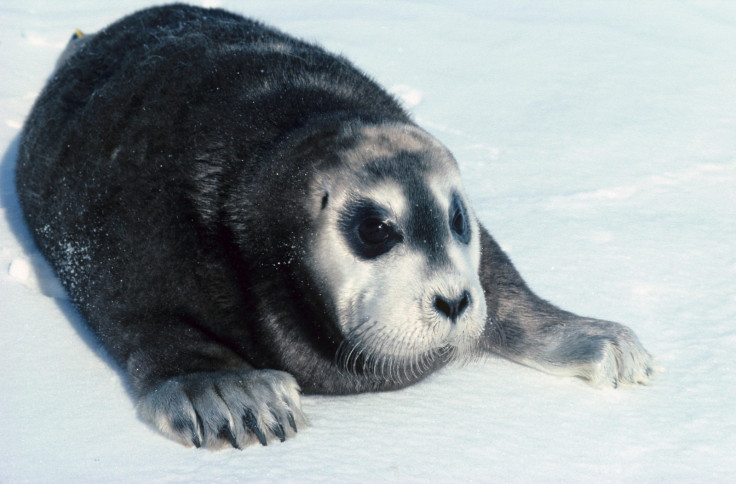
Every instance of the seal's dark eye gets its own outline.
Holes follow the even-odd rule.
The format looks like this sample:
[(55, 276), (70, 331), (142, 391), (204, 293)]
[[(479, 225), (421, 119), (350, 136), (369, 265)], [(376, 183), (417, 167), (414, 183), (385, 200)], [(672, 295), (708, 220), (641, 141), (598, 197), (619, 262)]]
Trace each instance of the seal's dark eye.
[(369, 245), (377, 245), (385, 242), (392, 236), (393, 231), (389, 225), (381, 220), (376, 218), (370, 218), (363, 221), (359, 226), (358, 231), (361, 241)]
[(454, 232), (460, 235), (464, 234), (466, 227), (465, 218), (461, 210), (457, 210), (452, 220), (451, 226)]
[(390, 252), (392, 248), (403, 241), (403, 237), (395, 222), (391, 221), (391, 214), (381, 206), (365, 200), (358, 200), (349, 204), (341, 211), (338, 221), (338, 225), (353, 254), (362, 259), (373, 259)]
[(451, 230), (457, 239), (464, 244), (468, 244), (470, 240), (470, 228), (468, 219), (463, 205), (457, 196), (455, 196), (452, 203), (450, 213), (450, 219), (449, 221)]

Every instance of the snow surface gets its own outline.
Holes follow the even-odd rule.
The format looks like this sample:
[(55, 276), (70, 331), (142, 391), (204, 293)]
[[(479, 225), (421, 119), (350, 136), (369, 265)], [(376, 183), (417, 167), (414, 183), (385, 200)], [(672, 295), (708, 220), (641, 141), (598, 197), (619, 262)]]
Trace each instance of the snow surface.
[(598, 391), (577, 380), (552, 377), (500, 359), (447, 369), (417, 386), (398, 392), (335, 398), (306, 397), (303, 404), (313, 426), (282, 445), (215, 452), (184, 448), (159, 436), (138, 420), (124, 381), (66, 300), (59, 285), (32, 247), (20, 216), (12, 180), (19, 129), (74, 27), (92, 32), (149, 2), (4, 0), (0, 4), (0, 331), (0, 482), (227, 482), (252, 481), (725, 482), (736, 480), (736, 113), (736, 2), (716, 1), (581, 2), (297, 1), (204, 2), (244, 13), (343, 53), (403, 99), (420, 124), (446, 143), (457, 156), (476, 211), (538, 294), (571, 311), (630, 324), (664, 369), (651, 386)]

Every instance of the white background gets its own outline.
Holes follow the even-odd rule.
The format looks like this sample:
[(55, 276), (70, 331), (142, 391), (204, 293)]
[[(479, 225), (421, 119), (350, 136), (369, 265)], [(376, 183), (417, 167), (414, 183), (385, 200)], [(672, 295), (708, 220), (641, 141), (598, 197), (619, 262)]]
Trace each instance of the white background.
[(736, 53), (736, 3), (723, 1), (575, 2), (495, 2), (226, 1), (217, 3), (344, 54), (402, 99), (417, 121), (451, 148), (458, 159), (475, 210), (537, 293), (568, 310), (631, 325), (663, 369), (652, 385), (599, 391), (578, 380), (553, 377), (498, 359), (448, 369), (405, 391), (335, 398), (305, 397), (303, 404), (313, 426), (282, 445), (215, 452), (185, 448), (164, 439), (139, 421), (122, 376), (111, 366), (34, 251), (20, 217), (12, 179), (18, 137), (24, 118), (75, 27), (91, 33), (148, 2), (1, 0), (0, 9), (0, 470), (0, 483), (34, 482), (445, 481), (506, 482), (727, 482), (736, 479)]

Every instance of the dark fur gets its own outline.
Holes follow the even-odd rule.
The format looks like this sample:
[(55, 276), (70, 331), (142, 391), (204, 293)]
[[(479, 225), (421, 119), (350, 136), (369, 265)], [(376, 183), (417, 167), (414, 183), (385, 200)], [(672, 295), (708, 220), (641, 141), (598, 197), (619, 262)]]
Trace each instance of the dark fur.
[[(390, 389), (407, 384), (357, 372), (347, 373), (334, 363), (342, 338), (314, 287), (301, 256), (312, 231), (304, 202), (313, 167), (337, 162), (334, 152), (349, 147), (352, 140), (340, 136), (341, 127), (390, 121), (413, 123), (391, 97), (344, 59), (225, 11), (173, 6), (141, 11), (103, 30), (62, 63), (36, 103), (24, 129), (17, 169), (18, 190), (26, 218), (40, 249), (51, 262), (73, 301), (109, 352), (129, 373), (135, 393), (143, 398), (171, 379), (179, 379), (192, 402), (215, 374), (265, 368), (291, 372), (305, 392), (337, 394)], [(583, 319), (555, 308), (533, 295), (489, 234), (483, 230), (481, 278), (488, 305), (488, 323), (480, 348), (537, 366), (596, 365), (607, 342), (621, 346), (620, 337), (636, 340), (629, 330), (614, 323)], [(187, 428), (192, 443), (205, 444), (205, 410), (197, 408), (195, 423), (184, 410), (171, 417), (175, 427)], [(246, 414), (243, 425), (262, 441), (285, 434), (275, 425), (268, 436)], [(258, 43), (276, 41), (289, 45), (290, 53), (263, 53)], [(325, 82), (319, 87), (305, 80), (305, 73), (318, 73)], [(241, 439), (225, 428), (218, 436), (236, 445)], [(281, 413), (281, 425), (294, 427), (289, 411)], [(439, 359), (428, 366), (428, 373), (446, 362)]]

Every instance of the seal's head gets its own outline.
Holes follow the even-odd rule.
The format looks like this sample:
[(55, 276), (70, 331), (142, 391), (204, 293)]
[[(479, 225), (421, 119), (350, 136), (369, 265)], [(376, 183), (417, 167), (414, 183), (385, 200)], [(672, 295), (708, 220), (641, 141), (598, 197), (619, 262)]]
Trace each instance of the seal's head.
[(400, 379), (421, 373), (434, 362), (470, 354), (485, 324), (486, 304), (479, 278), (480, 244), (478, 223), (464, 195), (456, 162), (446, 148), (420, 129), (407, 124), (382, 124), (345, 128), (356, 141), (339, 154), (339, 163), (322, 172), (312, 187), (316, 231), (307, 257), (310, 269), (345, 340), (338, 355), (347, 369), (357, 366), (383, 376)]

